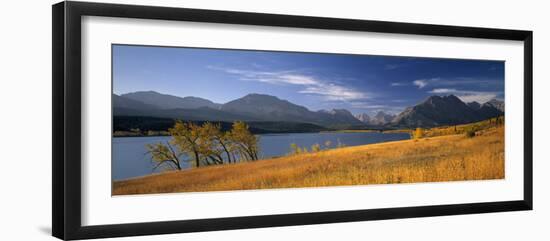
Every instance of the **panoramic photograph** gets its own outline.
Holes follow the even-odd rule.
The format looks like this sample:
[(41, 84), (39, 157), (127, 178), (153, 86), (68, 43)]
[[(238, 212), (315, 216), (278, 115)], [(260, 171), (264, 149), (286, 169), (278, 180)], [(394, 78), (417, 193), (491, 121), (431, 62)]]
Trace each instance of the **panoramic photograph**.
[(505, 124), (504, 85), (504, 61), (415, 57), (220, 49), (129, 45), (112, 45), (112, 195), (119, 195), (318, 187), (360, 185), (489, 180), (504, 178), (504, 137)]

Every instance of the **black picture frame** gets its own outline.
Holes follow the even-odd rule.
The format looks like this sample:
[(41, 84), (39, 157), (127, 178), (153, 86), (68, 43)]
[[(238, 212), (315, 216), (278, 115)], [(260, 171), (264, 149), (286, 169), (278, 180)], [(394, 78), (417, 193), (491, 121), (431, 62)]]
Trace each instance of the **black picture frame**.
[[(128, 5), (83, 2), (61, 2), (52, 6), (53, 41), (52, 39), (53, 119), (53, 161), (52, 230), (53, 236), (63, 239), (81, 239), (160, 234), (268, 227), (389, 219), (510, 211), (532, 210), (533, 199), (532, 178), (532, 128), (533, 104), (532, 75), (533, 33), (528, 31), (405, 23), (314, 17), (253, 13)], [(377, 209), (288, 214), (155, 222), (141, 222), (135, 219), (136, 223), (92, 226), (82, 226), (81, 221), (81, 84), (81, 20), (82, 16), (94, 16), (220, 23), (266, 26), (273, 26), (352, 31), (458, 37), (524, 41), (524, 190), (523, 199), (497, 202), (492, 202)]]

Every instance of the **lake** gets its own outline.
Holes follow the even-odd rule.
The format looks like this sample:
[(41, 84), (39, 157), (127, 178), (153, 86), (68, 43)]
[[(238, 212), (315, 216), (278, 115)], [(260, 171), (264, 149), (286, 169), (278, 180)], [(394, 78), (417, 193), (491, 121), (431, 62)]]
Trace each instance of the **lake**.
[[(330, 141), (332, 149), (339, 143), (349, 146), (353, 146), (400, 140), (410, 139), (409, 133), (390, 133), (368, 132), (347, 133), (329, 132), (322, 133), (300, 133), (278, 134), (265, 134), (259, 135), (260, 139), (259, 145), (260, 149), (260, 159), (285, 155), (290, 152), (290, 144), (294, 143), (301, 147), (308, 147), (309, 150), (312, 145), (319, 143), (323, 148), (325, 141)], [(151, 162), (150, 157), (146, 152), (145, 144), (150, 144), (169, 141), (172, 137), (164, 136), (156, 136), (154, 137), (117, 137), (113, 138), (113, 146), (112, 179), (117, 180), (124, 179), (151, 174), (154, 166)]]

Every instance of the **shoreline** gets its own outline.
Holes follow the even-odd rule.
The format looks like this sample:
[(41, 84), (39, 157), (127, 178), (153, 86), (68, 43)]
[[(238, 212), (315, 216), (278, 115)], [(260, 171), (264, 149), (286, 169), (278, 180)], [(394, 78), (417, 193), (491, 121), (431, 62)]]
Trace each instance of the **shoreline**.
[[(277, 132), (263, 133), (253, 134), (256, 135), (275, 135), (296, 134), (313, 134), (334, 133), (383, 133), (387, 134), (396, 133), (408, 133), (412, 130), (403, 129), (401, 130), (385, 130), (381, 131), (375, 130), (338, 130), (330, 131), (308, 132)], [(144, 134), (138, 135), (116, 135), (116, 137), (113, 133), (112, 138), (138, 137), (159, 137), (170, 136), (169, 134), (163, 135), (142, 135)]]
[[(287, 155), (280, 156), (275, 156), (270, 158), (262, 159), (256, 161), (250, 162), (228, 163), (220, 165), (205, 166), (197, 168), (188, 168), (180, 170), (174, 170), (162, 172), (153, 173), (145, 175), (138, 176), (122, 179), (112, 180), (112, 182), (126, 181), (129, 180), (142, 178), (156, 175), (160, 175), (164, 173), (177, 172), (182, 172), (191, 170), (207, 168), (212, 167), (222, 167), (228, 165), (232, 165), (248, 163), (254, 163), (264, 161), (274, 160), (287, 157)], [(406, 141), (410, 141), (413, 139), (405, 139), (403, 140), (395, 140), (385, 141), (360, 145), (335, 148), (324, 149), (318, 152), (305, 153), (301, 155), (312, 154), (335, 150), (342, 150), (348, 148), (361, 147), (384, 144), (402, 142)]]
[(340, 148), (268, 159), (252, 162), (246, 162), (227, 165), (220, 165), (159, 173), (126, 179), (113, 181), (113, 195), (120, 195), (158, 193), (220, 191), (279, 188), (308, 187), (404, 183), (499, 179), (504, 178), (504, 127), (494, 127), (482, 131), (476, 137), (470, 138), (460, 134), (395, 141)]

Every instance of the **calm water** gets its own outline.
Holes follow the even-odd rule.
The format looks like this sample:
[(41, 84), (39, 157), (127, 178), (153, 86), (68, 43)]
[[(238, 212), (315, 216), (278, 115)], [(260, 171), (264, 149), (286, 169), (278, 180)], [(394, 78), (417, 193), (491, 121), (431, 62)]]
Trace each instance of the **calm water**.
[[(327, 140), (332, 143), (331, 147), (335, 147), (339, 142), (348, 146), (352, 146), (407, 139), (410, 139), (409, 134), (405, 133), (381, 133), (373, 132), (371, 133), (302, 133), (280, 134), (268, 134), (260, 135), (260, 158), (266, 158), (285, 155), (290, 152), (290, 143), (295, 143), (301, 147), (308, 147), (308, 150), (314, 144), (318, 143), (322, 146)], [(145, 145), (150, 144), (169, 141), (171, 137), (121, 137), (117, 138), (113, 138), (113, 150), (112, 177), (116, 180), (151, 174), (153, 167), (150, 160), (150, 156), (146, 152)]]

